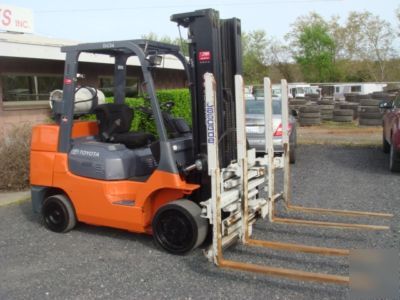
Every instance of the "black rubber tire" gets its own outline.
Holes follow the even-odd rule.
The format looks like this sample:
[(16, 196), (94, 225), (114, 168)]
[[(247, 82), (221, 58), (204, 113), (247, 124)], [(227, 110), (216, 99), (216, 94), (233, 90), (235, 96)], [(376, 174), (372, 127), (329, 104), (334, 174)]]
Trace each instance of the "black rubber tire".
[(319, 112), (301, 112), (299, 116), (301, 118), (319, 118), (321, 115), (321, 113)]
[(69, 231), (73, 229), (76, 225), (77, 221), (74, 208), (69, 199), (65, 195), (61, 194), (57, 194), (49, 197), (44, 200), (42, 207), (42, 216), (45, 227), (54, 232), (60, 233), (64, 233)]
[(360, 118), (365, 119), (377, 119), (382, 120), (383, 115), (379, 112), (361, 112), (360, 114)]
[(353, 117), (354, 111), (351, 109), (341, 109), (337, 110), (333, 110), (333, 115), (336, 116), (349, 116)]
[(333, 114), (322, 114), (321, 116), (321, 120), (328, 120), (326, 121), (331, 120), (333, 119)]
[(320, 110), (319, 106), (313, 105), (315, 106), (306, 106), (300, 107), (299, 111), (301, 112), (299, 113), (316, 113), (320, 112)]
[(378, 106), (360, 106), (359, 110), (361, 113), (364, 112), (376, 112), (376, 113), (380, 112), (380, 110)]
[(344, 115), (346, 116), (338, 115), (333, 115), (333, 121), (338, 122), (351, 122), (353, 121), (353, 117), (352, 116)]
[(390, 149), (391, 147), (390, 143), (388, 143), (384, 135), (384, 132), (382, 135), (382, 149), (384, 153), (390, 153)]
[(307, 102), (307, 100), (301, 99), (293, 99), (289, 101), (289, 105), (305, 105)]
[(385, 92), (373, 92), (372, 94), (372, 98), (375, 99), (384, 99), (389, 97), (389, 93)]
[(296, 158), (296, 151), (295, 147), (290, 147), (289, 154), (289, 163), (291, 164), (295, 164)]
[(200, 217), (201, 209), (197, 204), (191, 201), (183, 199), (171, 202), (161, 207), (156, 213), (152, 221), (153, 235), (154, 240), (157, 246), (172, 254), (179, 255), (183, 255), (188, 253), (202, 244), (206, 238), (208, 230), (208, 220)]
[(326, 110), (332, 110), (333, 112), (334, 108), (334, 105), (322, 104), (324, 105), (319, 105), (319, 106), (321, 110), (321, 111)]
[(376, 99), (361, 99), (360, 101), (360, 105), (363, 106), (378, 106), (381, 101)]
[(347, 102), (349, 103), (346, 103), (340, 104), (340, 108), (343, 109), (350, 109), (354, 110), (358, 109), (359, 105), (359, 103)]
[(382, 124), (382, 120), (380, 119), (366, 119), (360, 118), (359, 121), (359, 125), (366, 126), (381, 126)]
[(395, 150), (393, 143), (394, 145), (393, 141), (390, 147), (390, 157), (389, 168), (391, 172), (400, 172), (400, 159), (397, 159), (400, 157), (400, 153), (399, 152)]
[(321, 100), (317, 103), (321, 106), (327, 105), (332, 106), (334, 105), (334, 101), (332, 100)]

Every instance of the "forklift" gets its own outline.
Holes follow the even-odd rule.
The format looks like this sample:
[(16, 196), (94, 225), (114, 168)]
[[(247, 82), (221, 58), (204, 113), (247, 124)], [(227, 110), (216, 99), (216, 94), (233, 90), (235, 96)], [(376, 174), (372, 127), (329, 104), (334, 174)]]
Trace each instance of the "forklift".
[[(219, 20), (218, 12), (210, 9), (193, 13), (172, 16), (174, 21), (180, 23), (196, 22), (196, 36), (203, 42), (191, 44), (190, 64), (177, 46), (148, 40), (134, 40), (91, 43), (62, 47), (61, 51), (66, 53), (62, 100), (52, 102), (56, 123), (34, 126), (32, 134), (30, 176), (33, 211), (42, 214), (45, 226), (54, 232), (68, 232), (79, 222), (122, 229), (139, 233), (152, 234), (156, 243), (170, 253), (184, 254), (201, 245), (209, 232), (209, 222), (201, 216), (200, 202), (210, 197), (210, 178), (207, 173), (207, 129), (205, 121), (203, 74), (208, 71), (224, 78), (224, 86), (218, 87), (224, 108), (219, 114), (223, 121), (219, 126), (219, 133), (228, 132), (222, 142), (224, 150), (220, 157), (226, 164), (235, 158), (234, 144), (235, 124), (233, 74), (241, 73), (240, 34), (240, 23), (238, 19)], [(96, 114), (96, 121), (77, 120), (75, 94), (79, 87), (79, 57), (83, 54), (107, 55), (114, 59), (114, 102), (98, 105), (94, 95), (92, 107), (86, 113)], [(166, 55), (172, 55), (182, 63), (188, 78), (192, 97), (192, 130), (181, 118), (174, 118), (160, 107), (156, 94), (152, 73)], [(131, 132), (130, 128), (135, 112), (125, 102), (125, 88), (127, 59), (135, 56), (139, 61), (152, 116), (157, 131), (155, 135), (148, 132)]]
[[(83, 44), (61, 47), (66, 56), (62, 99), (52, 104), (56, 123), (35, 126), (32, 133), (30, 178), (33, 210), (42, 214), (45, 227), (55, 232), (68, 232), (79, 222), (152, 235), (157, 246), (172, 254), (183, 255), (205, 244), (208, 235), (211, 241), (204, 252), (209, 260), (222, 267), (296, 279), (348, 284), (348, 277), (261, 266), (225, 260), (222, 251), (239, 240), (246, 245), (323, 255), (349, 255), (349, 250), (327, 248), (251, 239), (253, 224), (261, 218), (274, 222), (290, 223), (290, 219), (279, 219), (274, 216), (274, 203), (280, 199), (289, 199), (288, 190), (280, 194), (274, 194), (274, 168), (289, 168), (288, 121), (283, 120), (284, 153), (282, 157), (274, 157), (272, 138), (271, 87), (268, 79), (265, 84), (266, 156), (256, 158), (255, 149), (249, 149), (246, 142), (244, 88), (242, 73), (241, 26), (239, 18), (220, 19), (218, 11), (207, 9), (192, 12), (172, 15), (170, 20), (188, 29), (189, 55), (188, 59), (181, 53), (178, 46), (147, 40), (130, 40)], [(75, 94), (78, 88), (79, 56), (84, 53), (107, 55), (114, 58), (114, 103), (99, 104), (94, 91), (87, 113), (96, 114), (96, 121), (78, 120), (75, 113), (76, 103)], [(164, 55), (174, 55), (182, 64), (187, 76), (191, 95), (192, 127), (162, 108), (157, 98), (152, 73), (161, 63)], [(125, 103), (125, 85), (128, 57), (136, 57), (140, 64), (150, 108), (144, 109), (154, 120), (157, 132), (131, 132), (130, 127), (136, 111)], [(287, 85), (283, 80), (282, 85), (283, 115), (287, 114)], [(382, 230), (388, 228), (366, 225), (364, 229)], [(303, 225), (329, 226), (335, 223), (320, 223)], [(351, 228), (350, 224), (337, 223), (338, 227)], [(391, 217), (386, 214), (376, 214), (382, 217)], [(297, 225), (302, 221), (291, 221)]]

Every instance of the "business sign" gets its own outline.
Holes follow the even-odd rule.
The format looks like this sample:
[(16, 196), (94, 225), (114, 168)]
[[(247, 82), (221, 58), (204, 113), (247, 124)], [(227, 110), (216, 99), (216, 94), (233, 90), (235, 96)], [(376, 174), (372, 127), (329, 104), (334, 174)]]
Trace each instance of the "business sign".
[(31, 10), (24, 8), (17, 7), (6, 5), (0, 4), (0, 30), (18, 32), (29, 33), (33, 33), (34, 27), (33, 18), (33, 14)]

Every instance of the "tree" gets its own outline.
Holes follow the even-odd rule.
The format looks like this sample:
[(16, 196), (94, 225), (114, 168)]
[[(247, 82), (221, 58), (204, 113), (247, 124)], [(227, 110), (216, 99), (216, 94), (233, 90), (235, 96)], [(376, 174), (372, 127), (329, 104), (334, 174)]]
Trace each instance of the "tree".
[(398, 33), (398, 36), (400, 36), (400, 5), (396, 10), (396, 14), (398, 21), (398, 31), (399, 29)]
[(164, 36), (160, 37), (155, 33), (153, 32), (151, 32), (147, 34), (141, 36), (142, 39), (147, 39), (149, 40), (161, 42), (175, 45), (179, 46), (181, 48), (181, 52), (186, 56), (188, 56), (188, 45), (186, 41), (179, 38), (172, 39), (172, 38), (168, 36)]
[(267, 38), (265, 30), (257, 30), (247, 33), (242, 33), (243, 64), (243, 73), (245, 81), (250, 84), (261, 83), (264, 77), (268, 75), (267, 58), (266, 54), (267, 42)]
[[(333, 16), (328, 20), (326, 20), (320, 15), (315, 12), (310, 12), (309, 14), (298, 17), (295, 22), (291, 26), (291, 30), (285, 37), (289, 44), (289, 48), (292, 53), (293, 58), (300, 57), (305, 53), (302, 53), (304, 45), (300, 44), (301, 37), (305, 31), (309, 31), (310, 28), (319, 28), (323, 29), (324, 33), (330, 42), (326, 50), (329, 57), (330, 67), (327, 71), (331, 80), (340, 80), (342, 71), (337, 62), (341, 60), (345, 57), (344, 49), (344, 45), (346, 42), (345, 29), (340, 25), (338, 16)], [(314, 78), (318, 81), (325, 80), (322, 78)], [(307, 74), (303, 74), (306, 81), (308, 77)], [(309, 70), (313, 68), (315, 72), (315, 67), (310, 66)], [(304, 73), (304, 64), (301, 68)]]
[(290, 48), (288, 45), (283, 44), (283, 42), (275, 38), (271, 38), (268, 42), (267, 53), (268, 61), (269, 65), (276, 68), (279, 72), (288, 82), (294, 82), (293, 65), (294, 62)]
[(337, 76), (334, 62), (335, 48), (335, 43), (333, 39), (329, 34), (326, 26), (322, 24), (315, 24), (303, 27), (302, 32), (296, 42), (298, 46), (298, 50), (295, 59), (300, 66), (306, 80), (310, 82), (320, 82), (335, 81)]
[(395, 57), (395, 51), (393, 47), (394, 34), (391, 25), (387, 21), (383, 20), (378, 16), (374, 15), (369, 12), (351, 12), (347, 20), (346, 27), (346, 34), (347, 38), (346, 49), (347, 57), (350, 59), (363, 61), (371, 76), (376, 81), (384, 81), (386, 78), (386, 71), (389, 61)]

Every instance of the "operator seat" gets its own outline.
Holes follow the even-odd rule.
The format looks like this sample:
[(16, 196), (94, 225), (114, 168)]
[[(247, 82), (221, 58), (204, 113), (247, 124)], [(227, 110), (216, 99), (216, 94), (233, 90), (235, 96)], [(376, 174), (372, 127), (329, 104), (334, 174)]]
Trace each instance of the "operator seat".
[(134, 115), (134, 110), (126, 104), (106, 103), (97, 106), (94, 110), (99, 128), (99, 137), (101, 141), (111, 143), (118, 143), (123, 144), (128, 148), (133, 149), (147, 146), (156, 139), (153, 134), (141, 132), (129, 132)]

